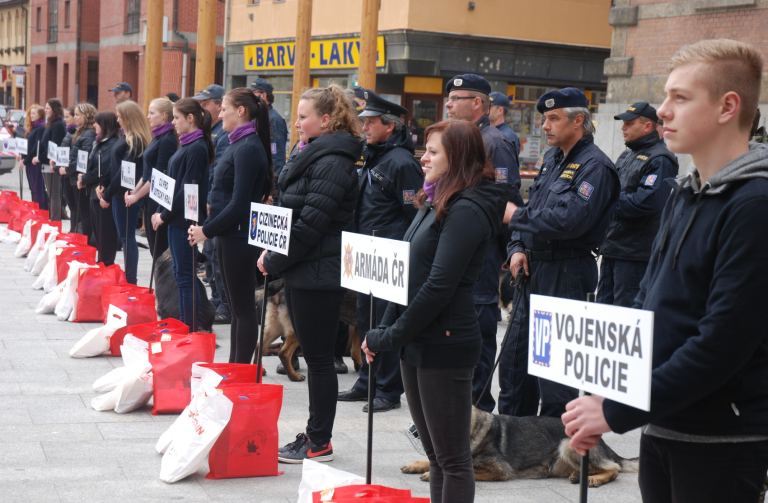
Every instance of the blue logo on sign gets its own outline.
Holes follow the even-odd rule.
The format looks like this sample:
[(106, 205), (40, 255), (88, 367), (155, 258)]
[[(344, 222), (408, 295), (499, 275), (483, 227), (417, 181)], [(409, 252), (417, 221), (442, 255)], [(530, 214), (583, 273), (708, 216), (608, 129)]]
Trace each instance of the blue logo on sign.
[(250, 226), (249, 232), (250, 234), (251, 239), (255, 239), (257, 234), (258, 220), (258, 212), (256, 211), (252, 211)]
[(535, 310), (534, 312), (533, 343), (533, 363), (541, 366), (550, 367), (551, 346), (550, 348), (552, 329), (551, 331), (552, 313)]

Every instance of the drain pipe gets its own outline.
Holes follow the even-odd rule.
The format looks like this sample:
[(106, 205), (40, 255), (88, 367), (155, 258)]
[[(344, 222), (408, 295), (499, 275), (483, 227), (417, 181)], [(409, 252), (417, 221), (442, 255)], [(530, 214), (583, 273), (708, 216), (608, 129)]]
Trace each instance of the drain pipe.
[(223, 87), (227, 89), (227, 79), (228, 57), (228, 44), (230, 21), (230, 7), (231, 5), (230, 0), (225, 0), (225, 25), (224, 30), (223, 53), (223, 62), (222, 69)]

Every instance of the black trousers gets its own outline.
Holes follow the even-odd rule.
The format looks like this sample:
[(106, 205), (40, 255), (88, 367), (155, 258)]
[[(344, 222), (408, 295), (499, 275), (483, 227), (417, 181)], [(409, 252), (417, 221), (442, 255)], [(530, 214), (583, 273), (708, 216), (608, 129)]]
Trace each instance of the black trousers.
[[(477, 403), (477, 401), (484, 389), (494, 365), (497, 351), (497, 330), (496, 311), (498, 308), (498, 304), (475, 304), (475, 309), (477, 313), (483, 342), (480, 360), (474, 371), (473, 386), (473, 403)], [(477, 406), (482, 410), (491, 413), (495, 408), (496, 403), (492, 395), (490, 385)]]
[(602, 260), (596, 302), (606, 304), (628, 307), (632, 307), (635, 299), (640, 289), (640, 283), (647, 268), (648, 262), (620, 260), (603, 256)]
[(91, 211), (91, 217), (98, 250), (98, 261), (103, 262), (105, 266), (110, 266), (114, 264), (118, 246), (119, 238), (111, 207), (106, 209), (101, 207), (99, 201), (90, 199)]
[[(284, 293), (289, 314), (308, 368), (309, 408), (309, 417), (306, 430), (307, 436), (314, 442), (320, 445), (326, 445), (331, 439), (336, 410), (338, 389), (338, 381), (334, 363), (334, 352), (340, 316), (340, 310), (344, 290), (310, 290), (291, 287), (286, 280)], [(233, 297), (229, 297), (231, 307)]]
[(227, 296), (231, 301), (230, 306), (232, 315), (231, 322), (231, 345), (229, 363), (251, 363), (258, 341), (259, 317), (257, 311), (254, 292), (257, 286), (257, 261), (262, 249), (249, 245), (247, 239), (241, 238), (235, 238), (217, 237), (217, 250), (221, 271), (222, 284)]
[(161, 227), (158, 231), (154, 230), (151, 223), (151, 216), (158, 210), (159, 204), (147, 197), (144, 202), (145, 203), (144, 210), (145, 227), (150, 253), (154, 259), (155, 257), (155, 246), (157, 246), (157, 256), (160, 257), (169, 248), (167, 229)]
[(72, 185), (70, 177), (61, 177), (61, 186), (63, 194), (70, 211), (70, 232), (88, 235), (82, 227), (83, 220), (82, 213), (89, 214), (90, 210), (88, 204), (87, 189), (78, 190), (76, 186)]
[(474, 367), (442, 368), (420, 368), (401, 361), (402, 378), (411, 415), (430, 463), (430, 495), (432, 503), (470, 503), (474, 500), (475, 482), (470, 442), (472, 383)]
[(698, 443), (668, 440), (643, 434), (641, 438), (640, 455), (639, 484), (643, 501), (647, 503), (728, 503), (733, 502), (758, 503), (768, 468), (768, 441), (736, 443)]

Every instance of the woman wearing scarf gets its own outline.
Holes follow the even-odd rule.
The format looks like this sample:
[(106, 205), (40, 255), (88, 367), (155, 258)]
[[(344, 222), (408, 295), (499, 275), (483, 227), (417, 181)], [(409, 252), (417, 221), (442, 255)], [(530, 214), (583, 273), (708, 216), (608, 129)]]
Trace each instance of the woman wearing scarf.
[(63, 119), (63, 106), (60, 100), (56, 98), (50, 98), (46, 103), (44, 109), (46, 120), (45, 131), (39, 143), (39, 150), (33, 160), (33, 164), (40, 165), (43, 172), (42, 176), (45, 184), (48, 201), (49, 217), (50, 221), (61, 221), (62, 211), (60, 176), (55, 169), (56, 160), (48, 158), (48, 146), (51, 142), (58, 148), (66, 135), (66, 125)]
[(33, 160), (37, 155), (45, 128), (44, 108), (38, 105), (32, 105), (27, 112), (25, 121), (27, 145), (27, 154), (18, 154), (20, 164), (26, 171), (27, 178), (30, 188), (32, 201), (38, 203), (41, 209), (48, 209), (47, 201), (42, 173), (42, 169), (40, 164), (34, 164)]

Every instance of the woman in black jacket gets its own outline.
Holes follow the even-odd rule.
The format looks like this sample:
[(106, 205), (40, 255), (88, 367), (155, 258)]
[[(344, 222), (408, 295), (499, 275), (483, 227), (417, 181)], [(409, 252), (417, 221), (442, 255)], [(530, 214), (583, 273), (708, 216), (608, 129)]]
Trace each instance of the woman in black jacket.
[(94, 140), (96, 133), (93, 128), (93, 120), (97, 110), (90, 103), (79, 103), (73, 110), (74, 124), (75, 130), (70, 142), (70, 153), (68, 166), (59, 168), (59, 172), (62, 177), (62, 181), (65, 197), (70, 208), (71, 224), (72, 232), (79, 232), (88, 237), (89, 242), (95, 242), (88, 204), (89, 199), (87, 192), (77, 189), (78, 161), (79, 152), (84, 151), (90, 154), (93, 149)]
[(299, 433), (295, 441), (279, 450), (278, 461), (301, 464), (305, 458), (327, 462), (333, 459), (331, 441), (338, 391), (338, 382), (334, 362), (334, 349), (343, 292), (340, 286), (341, 270), (341, 232), (351, 222), (359, 191), (355, 163), (360, 157), (363, 147), (360, 120), (340, 86), (332, 85), (327, 88), (316, 88), (306, 91), (298, 104), (296, 126), (300, 136), (299, 153), (282, 170), (279, 179), (281, 206), (292, 209), (292, 223), (288, 256), (264, 251), (259, 260), (259, 267), (263, 274), (282, 273), (285, 281), (285, 296), (289, 314), (309, 370), (310, 416), (305, 433)]
[[(149, 197), (152, 172), (154, 168), (167, 175), (168, 162), (178, 149), (178, 142), (172, 122), (173, 118), (173, 104), (168, 98), (159, 98), (152, 101), (149, 106), (147, 118), (152, 131), (153, 138), (144, 154), (143, 172), (135, 190), (125, 194), (125, 203), (128, 208), (143, 198), (146, 218), (149, 219), (159, 208), (159, 204)], [(157, 232), (148, 221), (145, 226), (151, 257), (160, 256), (168, 249), (168, 234), (164, 228)]]
[(110, 169), (112, 161), (112, 150), (119, 138), (119, 128), (115, 114), (110, 111), (95, 113), (93, 120), (93, 127), (96, 134), (88, 162), (87, 172), (78, 175), (78, 189), (85, 192), (88, 196), (90, 201), (90, 218), (96, 239), (96, 244), (99, 252), (98, 261), (103, 263), (107, 266), (113, 265), (115, 258), (119, 238), (110, 207), (104, 208), (101, 204), (104, 186), (109, 184)]
[(266, 153), (270, 147), (269, 106), (247, 88), (238, 88), (229, 92), (222, 101), (221, 114), (224, 131), (229, 131), (230, 145), (216, 164), (209, 200), (210, 214), (204, 226), (192, 226), (189, 230), (190, 241), (193, 245), (215, 237), (223, 284), (232, 314), (230, 363), (251, 363), (257, 342), (253, 328), (259, 324), (255, 299), (253, 292), (257, 286), (256, 267), (259, 249), (248, 243), (249, 220), (251, 203), (260, 203), (271, 193), (273, 182), (272, 157)]
[(426, 152), (422, 158), (425, 174), (424, 188), (415, 199), (419, 210), (403, 239), (410, 242), (408, 307), (390, 303), (378, 329), (369, 331), (362, 347), (370, 364), (378, 351), (400, 351), (403, 382), (411, 414), (430, 462), (430, 500), (435, 503), (468, 503), (474, 500), (475, 481), (470, 446), (470, 430), (473, 372), (481, 354), (482, 338), (474, 305), (473, 290), (482, 268), (490, 240), (500, 229), (506, 205), (505, 187), (495, 184), (494, 171), (487, 157), (480, 131), (476, 125), (463, 121), (440, 122), (426, 129)]
[(129, 208), (125, 204), (124, 194), (128, 189), (121, 186), (122, 166), (124, 162), (131, 163), (135, 166), (135, 177), (143, 171), (143, 154), (151, 139), (151, 133), (143, 112), (137, 103), (130, 101), (125, 101), (117, 105), (117, 119), (125, 135), (118, 140), (112, 149), (112, 156), (110, 168), (110, 178), (101, 197), (101, 208), (107, 208), (111, 206), (114, 219), (123, 247), (125, 258), (125, 270), (127, 283), (137, 285), (138, 247), (135, 237), (138, 215), (141, 205), (141, 200)]
[[(173, 268), (178, 288), (179, 298), (180, 321), (193, 328), (193, 283), (196, 279), (197, 264), (193, 264), (193, 251), (190, 245), (188, 230), (191, 222), (185, 219), (185, 184), (198, 185), (198, 223), (205, 223), (208, 186), (208, 170), (214, 159), (214, 149), (211, 138), (211, 117), (209, 112), (201, 106), (199, 101), (192, 98), (184, 98), (173, 105), (173, 124), (179, 137), (180, 147), (168, 162), (168, 176), (175, 180), (173, 200), (170, 209), (160, 207), (158, 212), (152, 215), (152, 224), (155, 230), (167, 223), (168, 244), (173, 260)], [(196, 289), (195, 305), (200, 306), (200, 292)]]
[(60, 100), (56, 98), (50, 98), (44, 108), (46, 120), (46, 129), (39, 143), (39, 150), (32, 162), (41, 166), (48, 200), (49, 216), (49, 221), (61, 221), (62, 211), (60, 176), (55, 170), (55, 159), (48, 159), (48, 147), (50, 142), (59, 147), (66, 135), (66, 127), (63, 117), (63, 106)]
[(30, 187), (31, 197), (31, 201), (38, 203), (41, 209), (48, 209), (44, 183), (42, 175), (41, 164), (33, 162), (37, 155), (41, 140), (45, 132), (45, 127), (44, 108), (37, 105), (33, 105), (28, 109), (25, 121), (27, 146), (27, 154), (18, 154), (19, 161), (22, 163), (27, 173), (27, 179)]

